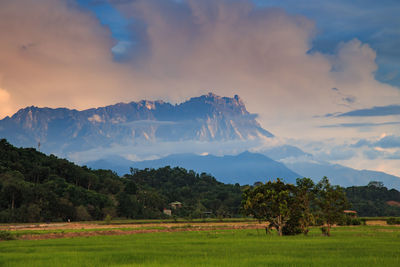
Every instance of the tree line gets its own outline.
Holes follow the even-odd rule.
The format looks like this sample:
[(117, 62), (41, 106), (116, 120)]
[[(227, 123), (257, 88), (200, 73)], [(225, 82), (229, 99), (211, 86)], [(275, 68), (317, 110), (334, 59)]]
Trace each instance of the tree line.
[[(183, 203), (181, 208), (172, 210), (172, 217), (199, 218), (208, 216), (221, 218), (230, 217), (241, 217), (245, 211), (242, 202), (243, 198), (249, 197), (252, 190), (270, 190), (276, 186), (282, 187), (284, 192), (278, 197), (291, 208), (284, 212), (291, 214), (290, 218), (301, 217), (300, 226), (305, 230), (311, 214), (316, 221), (322, 220), (322, 216), (316, 216), (317, 201), (322, 195), (307, 192), (317, 185), (311, 186), (312, 180), (301, 179), (297, 185), (279, 184), (257, 183), (252, 186), (244, 186), (221, 183), (209, 174), (203, 173), (199, 174), (179, 167), (173, 168), (169, 166), (157, 169), (131, 169), (130, 173), (121, 177), (109, 170), (93, 170), (84, 166), (82, 167), (53, 155), (46, 155), (31, 148), (16, 148), (3, 139), (0, 142), (0, 222), (43, 222), (93, 220), (102, 220), (108, 215), (114, 218), (149, 219), (169, 217), (163, 213), (164, 208), (171, 209), (170, 203), (176, 201)], [(377, 183), (363, 187), (350, 187), (344, 190), (353, 208), (363, 216), (400, 216), (400, 207), (387, 205), (387, 201), (400, 201), (400, 192), (393, 189), (389, 190)], [(281, 217), (286, 226), (281, 229), (284, 233), (295, 220)], [(305, 213), (293, 213), (293, 210), (305, 211)], [(302, 200), (293, 202), (293, 196)], [(267, 194), (264, 198), (271, 197)]]
[(159, 169), (131, 170), (130, 174), (120, 177), (115, 173), (109, 170), (93, 170), (86, 167), (81, 167), (64, 159), (60, 159), (53, 155), (48, 156), (31, 148), (16, 148), (3, 139), (0, 142), (0, 222), (18, 222), (102, 220), (108, 215), (112, 217), (140, 219), (164, 218), (168, 217), (163, 212), (163, 208), (170, 208), (169, 203), (176, 201), (184, 203), (183, 207), (173, 211), (173, 217), (200, 218), (209, 214), (222, 217), (230, 217), (239, 216), (242, 187), (238, 185), (229, 185), (219, 182), (212, 176), (204, 173), (200, 174), (180, 168), (163, 167)]

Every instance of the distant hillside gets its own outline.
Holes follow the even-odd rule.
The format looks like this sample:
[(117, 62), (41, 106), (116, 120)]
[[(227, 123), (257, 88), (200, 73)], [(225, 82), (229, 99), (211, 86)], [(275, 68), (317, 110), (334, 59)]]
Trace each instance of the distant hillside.
[(393, 188), (400, 189), (400, 177), (395, 176), (387, 174), (383, 172), (374, 171), (366, 170), (358, 170), (336, 164), (332, 164), (320, 162), (296, 162), (294, 163), (288, 162), (284, 164), (293, 170), (300, 173), (315, 180), (321, 179), (322, 177), (327, 176), (333, 184), (340, 185), (344, 187), (353, 186), (363, 186), (367, 185), (371, 181), (381, 181), (389, 188)]
[(356, 210), (359, 216), (400, 216), (400, 208), (398, 204), (400, 204), (400, 192), (394, 189), (388, 190), (383, 184), (375, 182), (371, 182), (368, 186), (355, 186), (349, 187), (345, 189), (346, 194), (349, 200), (352, 205), (352, 209)]
[(151, 101), (143, 100), (138, 102), (120, 103), (114, 105), (80, 111), (63, 108), (54, 109), (50, 108), (27, 107), (20, 110), (11, 117), (0, 120), (0, 138), (7, 138), (14, 146), (37, 147), (40, 141), (42, 151), (59, 155), (66, 155), (70, 153), (115, 146), (134, 146), (140, 144), (151, 144), (157, 142), (194, 141), (211, 141), (250, 140), (273, 137), (271, 133), (263, 129), (256, 120), (256, 116), (248, 112), (243, 102), (237, 95), (233, 98), (223, 97), (210, 93), (210, 94), (192, 98), (185, 102), (175, 105), (161, 101)]
[(52, 155), (48, 156), (33, 149), (15, 148), (3, 138), (0, 142), (0, 222), (15, 221), (21, 222), (44, 221), (102, 219), (107, 211), (113, 208), (113, 196), (123, 189), (123, 183), (120, 178), (110, 171), (95, 171), (80, 167), (66, 160), (58, 158)]
[(273, 160), (264, 155), (255, 153), (245, 152), (238, 155), (230, 156), (217, 156), (209, 155), (203, 156), (191, 154), (183, 154), (171, 155), (161, 159), (138, 162), (129, 162), (120, 158), (113, 159), (111, 158), (87, 163), (87, 165), (93, 168), (109, 168), (121, 174), (127, 173), (130, 167), (139, 169), (150, 168), (159, 168), (165, 166), (179, 166), (184, 168), (193, 170), (200, 173), (202, 172), (209, 173), (221, 181), (225, 183), (253, 184), (253, 182), (271, 180), (278, 178), (283, 178), (286, 182), (295, 183), (295, 178), (303, 177), (289, 169), (283, 164)]
[(238, 185), (227, 185), (206, 174), (200, 175), (182, 168), (165, 168), (139, 171), (121, 178), (111, 171), (107, 170), (92, 170), (85, 167), (80, 167), (64, 159), (60, 159), (52, 155), (48, 156), (31, 148), (16, 148), (10, 144), (4, 138), (0, 142), (0, 222), (24, 222), (82, 220), (101, 220), (108, 214), (113, 217), (132, 218), (163, 218), (162, 210), (169, 207), (169, 203), (175, 201), (183, 202), (183, 208), (175, 215), (197, 217), (203, 216), (203, 212), (211, 212), (212, 216), (238, 216), (242, 188)]

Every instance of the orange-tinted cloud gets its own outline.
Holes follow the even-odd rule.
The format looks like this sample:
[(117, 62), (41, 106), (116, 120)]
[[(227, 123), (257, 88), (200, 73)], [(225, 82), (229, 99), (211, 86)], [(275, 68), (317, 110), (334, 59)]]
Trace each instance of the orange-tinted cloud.
[(63, 106), (83, 108), (91, 106), (101, 105), (115, 101), (121, 100), (117, 91), (126, 85), (123, 67), (113, 62), (110, 50), (114, 43), (107, 28), (102, 27), (92, 14), (80, 10), (69, 1), (57, 0), (24, 0), (18, 1), (6, 0), (0, 2), (0, 32), (2, 36), (0, 44), (0, 68), (1, 84), (10, 94), (9, 102), (14, 112), (19, 108), (30, 105), (49, 106)]
[(237, 93), (244, 99), (250, 111), (259, 114), (264, 126), (279, 135), (288, 135), (295, 129), (306, 132), (318, 120), (312, 119), (315, 115), (398, 102), (399, 98), (398, 89), (378, 82), (374, 79), (375, 63), (375, 52), (367, 45), (355, 40), (341, 44), (333, 55), (309, 52), (316, 29), (314, 23), (305, 17), (288, 14), (280, 9), (256, 8), (250, 0), (195, 0), (183, 1), (151, 0), (119, 1), (116, 5), (127, 18), (133, 18), (144, 27), (131, 27), (138, 39), (138, 44), (133, 46), (132, 57), (122, 62), (113, 61), (111, 50), (114, 44), (109, 31), (89, 12), (83, 11), (66, 0), (6, 0), (0, 2), (0, 31), (5, 36), (0, 43), (0, 74), (3, 78), (1, 86), (10, 94), (9, 104), (13, 110), (29, 105), (50, 106), (64, 106), (81, 109), (123, 101), (138, 100), (144, 98), (180, 101), (192, 96), (211, 91), (221, 95), (231, 96)]

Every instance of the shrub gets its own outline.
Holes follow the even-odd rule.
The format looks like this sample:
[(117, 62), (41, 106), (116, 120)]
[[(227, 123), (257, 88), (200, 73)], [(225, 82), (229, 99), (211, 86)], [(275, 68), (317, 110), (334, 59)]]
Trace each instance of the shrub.
[(343, 217), (338, 221), (338, 225), (343, 226), (353, 225), (352, 224), (352, 219), (354, 219), (349, 216), (345, 216)]
[(361, 219), (357, 218), (353, 218), (351, 221), (351, 225), (361, 225), (362, 223)]
[(400, 218), (396, 218), (392, 217), (390, 219), (389, 217), (386, 221), (388, 225), (393, 225), (400, 224)]
[(107, 214), (104, 220), (107, 225), (111, 224), (112, 217), (110, 216), (112, 215)]
[(16, 239), (14, 235), (10, 232), (8, 231), (0, 230), (0, 240), (14, 240)]

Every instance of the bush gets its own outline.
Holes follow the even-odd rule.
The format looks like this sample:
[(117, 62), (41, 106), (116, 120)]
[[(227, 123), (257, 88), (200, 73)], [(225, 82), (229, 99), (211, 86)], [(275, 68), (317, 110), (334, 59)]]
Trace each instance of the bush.
[(388, 225), (393, 225), (400, 224), (400, 218), (396, 218), (392, 217), (390, 219), (389, 217), (386, 221)]
[(14, 235), (11, 232), (7, 231), (0, 230), (0, 240), (14, 240), (16, 239)]
[(361, 225), (362, 223), (361, 219), (357, 218), (353, 218), (351, 221), (351, 225)]
[(110, 225), (111, 223), (112, 218), (111, 215), (107, 214), (104, 220), (105, 222), (105, 224)]
[(347, 226), (352, 225), (352, 219), (354, 219), (349, 216), (345, 216), (343, 217), (339, 220), (337, 224), (340, 226)]

